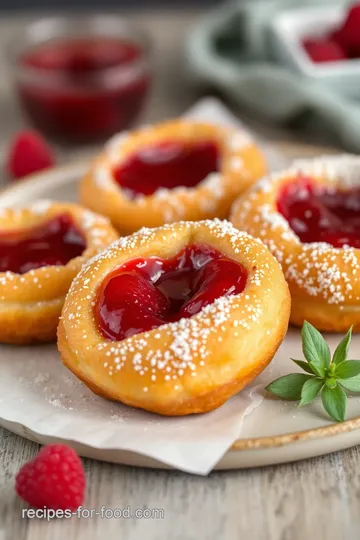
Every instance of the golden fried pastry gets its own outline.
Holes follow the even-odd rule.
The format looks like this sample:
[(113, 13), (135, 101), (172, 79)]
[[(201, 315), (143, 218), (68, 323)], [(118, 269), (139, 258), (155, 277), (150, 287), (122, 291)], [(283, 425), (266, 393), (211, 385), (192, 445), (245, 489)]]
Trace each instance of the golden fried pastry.
[(58, 331), (58, 347), (65, 365), (96, 393), (109, 399), (164, 415), (173, 416), (208, 412), (218, 407), (253, 380), (272, 359), (287, 330), (290, 308), (290, 296), (280, 265), (262, 243), (235, 229), (229, 222), (217, 220), (196, 222), (181, 222), (155, 229), (144, 229), (115, 243), (88, 263), (75, 279), (66, 298)]
[(321, 330), (340, 332), (345, 331), (353, 324), (356, 331), (360, 331), (360, 183), (360, 157), (346, 155), (337, 157), (331, 156), (296, 163), (291, 169), (264, 179), (239, 198), (232, 210), (231, 221), (239, 228), (261, 239), (269, 248), (282, 265), (292, 296), (291, 322), (301, 326), (305, 319)]
[(97, 215), (77, 205), (66, 203), (51, 203), (47, 201), (40, 201), (25, 208), (15, 209), (5, 209), (0, 211), (0, 342), (19, 344), (50, 341), (56, 339), (56, 330), (64, 299), (72, 281), (86, 260), (105, 248), (108, 244), (119, 237), (106, 218)]
[(183, 120), (177, 120), (115, 137), (106, 146), (105, 151), (98, 157), (81, 183), (80, 192), (81, 202), (89, 208), (110, 218), (113, 224), (121, 233), (128, 234), (139, 230), (142, 226), (153, 227), (182, 220), (197, 220), (216, 217), (227, 217), (234, 198), (266, 172), (264, 156), (248, 135), (241, 131), (208, 124), (201, 124)]

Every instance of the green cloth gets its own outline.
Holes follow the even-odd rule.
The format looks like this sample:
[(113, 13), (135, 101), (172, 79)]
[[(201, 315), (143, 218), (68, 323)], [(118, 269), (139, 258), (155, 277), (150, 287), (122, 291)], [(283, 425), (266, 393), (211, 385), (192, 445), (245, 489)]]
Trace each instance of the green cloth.
[(317, 130), (333, 131), (344, 146), (353, 151), (360, 151), (360, 101), (351, 100), (325, 87), (321, 83), (309, 81), (298, 74), (276, 63), (271, 54), (271, 36), (268, 23), (277, 12), (294, 7), (303, 7), (307, 5), (347, 4), (338, 0), (253, 0), (246, 2), (239, 1), (224, 4), (210, 13), (192, 30), (186, 44), (186, 59), (192, 75), (198, 82), (209, 83), (235, 100), (271, 120), (280, 123), (299, 121), (315, 126)]

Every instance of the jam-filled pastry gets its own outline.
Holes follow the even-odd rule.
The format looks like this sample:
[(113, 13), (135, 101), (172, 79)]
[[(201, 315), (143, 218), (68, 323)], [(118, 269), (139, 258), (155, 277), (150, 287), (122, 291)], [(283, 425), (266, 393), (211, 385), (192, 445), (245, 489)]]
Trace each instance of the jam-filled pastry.
[(155, 227), (181, 220), (198, 220), (217, 217), (227, 218), (233, 200), (251, 184), (265, 174), (266, 168), (264, 158), (260, 150), (245, 132), (209, 124), (201, 124), (183, 120), (176, 120), (127, 134), (113, 137), (108, 143), (103, 153), (98, 157), (81, 183), (80, 192), (81, 202), (89, 208), (110, 218), (113, 224), (121, 233), (128, 234), (139, 230), (142, 226)]
[(19, 344), (50, 341), (56, 339), (56, 330), (64, 299), (72, 281), (85, 261), (106, 247), (118, 237), (108, 220), (74, 204), (40, 201), (25, 208), (5, 209), (0, 211), (0, 342)]
[(181, 222), (154, 229), (144, 229), (115, 243), (85, 266), (75, 279), (66, 298), (58, 331), (58, 347), (65, 365), (96, 393), (109, 399), (157, 413), (172, 416), (206, 412), (217, 408), (256, 377), (272, 359), (287, 330), (290, 308), (290, 295), (280, 265), (262, 243), (235, 229), (229, 222), (217, 220), (197, 222)]
[(305, 319), (323, 331), (345, 331), (353, 324), (355, 330), (360, 331), (360, 157), (346, 156), (328, 157), (296, 163), (291, 169), (264, 179), (246, 193), (234, 204), (231, 220), (239, 228), (261, 239), (269, 248), (282, 265), (292, 296), (291, 322), (301, 326)]

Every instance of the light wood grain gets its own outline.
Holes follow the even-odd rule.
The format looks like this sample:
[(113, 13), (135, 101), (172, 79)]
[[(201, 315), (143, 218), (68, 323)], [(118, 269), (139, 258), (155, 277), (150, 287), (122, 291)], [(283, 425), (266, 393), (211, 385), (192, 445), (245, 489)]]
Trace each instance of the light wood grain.
[(54, 520), (50, 523), (40, 520), (21, 519), (22, 504), (16, 499), (13, 490), (13, 476), (19, 465), (27, 460), (37, 452), (39, 446), (0, 429), (2, 467), (0, 474), (0, 531), (6, 531), (4, 538), (23, 540), (61, 539), (74, 540), (80, 538), (91, 540), (99, 538), (137, 540), (144, 538), (154, 540), (197, 540), (201, 538), (209, 540), (236, 540), (243, 538), (262, 540), (303, 540), (310, 537), (319, 540), (354, 540), (359, 538), (360, 517), (359, 482), (359, 452), (357, 448), (340, 453), (299, 463), (253, 470), (211, 474), (208, 478), (195, 477), (182, 473), (138, 469), (85, 460), (88, 488), (85, 507), (100, 509), (102, 505), (111, 508), (164, 508), (164, 520), (144, 520), (88, 519)]
[[(22, 464), (37, 453), (39, 446), (0, 428), (0, 540), (91, 540), (100, 538), (106, 540), (292, 540), (354, 540), (360, 538), (360, 497), (359, 448), (353, 449), (325, 457), (288, 465), (243, 471), (213, 473), (207, 479), (174, 472), (144, 470), (84, 460), (88, 482), (88, 491), (85, 507), (98, 509), (103, 505), (110, 508), (133, 507), (164, 508), (164, 520), (125, 520), (87, 519), (54, 520), (50, 523), (40, 520), (21, 519), (22, 503), (16, 498), (13, 487), (15, 473)], [(155, 41), (154, 58), (155, 83), (151, 99), (143, 120), (148, 122), (179, 114), (191, 105), (195, 97), (181, 71), (181, 44), (191, 26), (202, 13), (188, 10), (175, 12), (159, 11), (132, 16), (149, 29)], [(12, 95), (10, 80), (5, 69), (5, 42), (30, 18), (2, 15), (0, 21), (0, 154), (4, 150), (8, 136), (23, 124)], [(274, 139), (284, 139), (284, 131), (262, 126), (254, 121), (255, 126)], [(62, 152), (62, 159), (66, 161), (73, 152)], [(295, 138), (289, 134), (288, 139)]]

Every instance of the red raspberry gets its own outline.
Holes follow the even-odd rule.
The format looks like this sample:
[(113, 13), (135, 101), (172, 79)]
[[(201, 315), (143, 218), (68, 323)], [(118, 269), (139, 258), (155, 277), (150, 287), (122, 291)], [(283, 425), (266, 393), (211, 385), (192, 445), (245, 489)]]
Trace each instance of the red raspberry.
[(333, 32), (333, 38), (343, 49), (347, 51), (348, 56), (357, 58), (360, 57), (360, 3), (356, 3), (349, 11), (345, 21), (341, 27), (337, 30)]
[(84, 501), (85, 489), (85, 475), (81, 460), (74, 450), (66, 445), (58, 444), (53, 444), (43, 448), (35, 458), (27, 463), (21, 468), (16, 477), (15, 488), (18, 495), (33, 507), (40, 508), (58, 509), (75, 511)]
[(303, 46), (312, 60), (314, 62), (318, 63), (336, 61), (340, 60), (344, 60), (347, 58), (345, 53), (339, 44), (329, 40), (325, 39), (320, 39), (311, 38), (303, 40)]
[(14, 179), (18, 179), (35, 172), (52, 167), (55, 162), (54, 156), (52, 150), (45, 140), (40, 135), (33, 131), (22, 131), (17, 134), (13, 140), (10, 146), (7, 162), (7, 170), (10, 177)]

